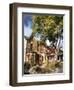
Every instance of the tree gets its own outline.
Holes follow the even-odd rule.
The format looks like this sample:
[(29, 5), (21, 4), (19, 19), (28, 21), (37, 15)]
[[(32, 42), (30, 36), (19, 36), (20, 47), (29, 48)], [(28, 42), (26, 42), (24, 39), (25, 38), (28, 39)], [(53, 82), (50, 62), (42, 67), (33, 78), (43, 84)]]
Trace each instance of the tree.
[(48, 38), (48, 40), (54, 43), (57, 39), (59, 35), (56, 33), (60, 32), (58, 31), (63, 28), (63, 16), (59, 15), (58, 16), (54, 15), (55, 16), (51, 15), (35, 15), (31, 18), (33, 18), (33, 34), (36, 35), (40, 35), (40, 39), (44, 41)]

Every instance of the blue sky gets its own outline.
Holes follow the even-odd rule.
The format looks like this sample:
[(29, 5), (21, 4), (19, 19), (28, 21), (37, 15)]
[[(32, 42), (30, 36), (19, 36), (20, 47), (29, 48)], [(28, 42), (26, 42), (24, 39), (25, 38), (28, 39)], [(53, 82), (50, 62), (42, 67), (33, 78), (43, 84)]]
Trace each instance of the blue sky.
[(23, 18), (24, 30), (24, 36), (29, 37), (31, 36), (32, 32), (32, 16), (30, 15), (24, 15)]

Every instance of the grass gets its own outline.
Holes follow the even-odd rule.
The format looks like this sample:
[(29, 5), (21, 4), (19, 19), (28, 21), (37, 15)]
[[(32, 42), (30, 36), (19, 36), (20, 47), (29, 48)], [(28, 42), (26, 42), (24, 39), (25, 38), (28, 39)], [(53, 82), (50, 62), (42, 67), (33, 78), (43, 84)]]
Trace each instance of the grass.
[(30, 74), (42, 74), (43, 72), (43, 74), (47, 73), (45, 74), (49, 73), (53, 73), (58, 72), (56, 73), (61, 72), (63, 71), (61, 71), (63, 68), (63, 61), (55, 60), (49, 60), (51, 61), (46, 60), (42, 65), (37, 65), (31, 66), (29, 70)]

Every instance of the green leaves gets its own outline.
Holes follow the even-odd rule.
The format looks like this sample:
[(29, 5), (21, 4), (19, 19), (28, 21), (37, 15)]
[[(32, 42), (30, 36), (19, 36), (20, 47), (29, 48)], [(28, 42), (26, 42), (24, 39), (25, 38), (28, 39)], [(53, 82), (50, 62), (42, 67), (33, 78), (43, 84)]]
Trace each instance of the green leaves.
[[(45, 39), (47, 37), (50, 41), (54, 41), (56, 37), (56, 33), (57, 34), (59, 30), (63, 28), (63, 16), (59, 15), (60, 16), (56, 16), (50, 15), (52, 16), (48, 15), (35, 15), (32, 17), (33, 21), (33, 32), (34, 34), (38, 33), (43, 35), (44, 37), (45, 35)], [(42, 39), (42, 38), (41, 37), (41, 39)]]

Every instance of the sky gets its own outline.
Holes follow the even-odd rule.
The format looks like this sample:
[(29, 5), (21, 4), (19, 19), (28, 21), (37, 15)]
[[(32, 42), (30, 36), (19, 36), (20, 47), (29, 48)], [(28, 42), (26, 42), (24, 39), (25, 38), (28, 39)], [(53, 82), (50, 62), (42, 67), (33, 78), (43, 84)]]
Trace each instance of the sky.
[(24, 36), (28, 37), (29, 38), (31, 36), (32, 32), (32, 16), (30, 15), (24, 15), (23, 18), (24, 30)]

